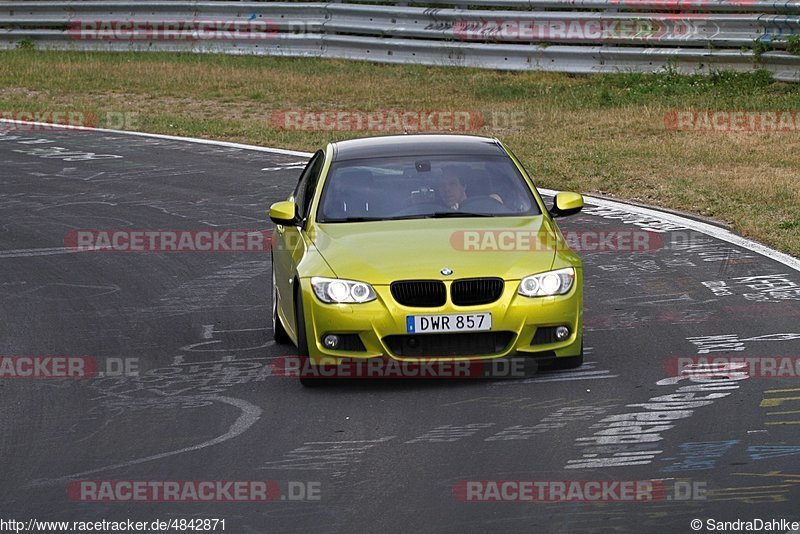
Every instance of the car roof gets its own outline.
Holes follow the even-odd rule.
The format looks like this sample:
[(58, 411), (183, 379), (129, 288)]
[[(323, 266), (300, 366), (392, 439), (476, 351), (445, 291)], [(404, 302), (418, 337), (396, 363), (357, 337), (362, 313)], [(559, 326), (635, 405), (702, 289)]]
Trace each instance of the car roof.
[(360, 138), (332, 143), (334, 154), (333, 160), (338, 161), (379, 157), (453, 155), (490, 156), (507, 155), (497, 139), (477, 136), (444, 134), (420, 134), (406, 135), (396, 135)]

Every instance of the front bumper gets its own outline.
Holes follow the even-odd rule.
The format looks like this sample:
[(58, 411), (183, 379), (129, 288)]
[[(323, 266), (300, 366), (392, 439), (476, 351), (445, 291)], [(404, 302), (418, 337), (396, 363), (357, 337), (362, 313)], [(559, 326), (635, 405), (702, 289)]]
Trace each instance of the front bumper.
[[(520, 356), (556, 358), (577, 356), (581, 353), (582, 337), (582, 269), (576, 269), (576, 279), (570, 292), (561, 296), (528, 298), (517, 293), (519, 281), (506, 281), (501, 297), (491, 304), (472, 306), (455, 306), (448, 300), (444, 306), (432, 308), (409, 307), (398, 304), (391, 295), (389, 286), (373, 286), (377, 295), (377, 300), (361, 304), (327, 304), (320, 301), (314, 293), (309, 279), (300, 279), (308, 339), (309, 357), (313, 363), (334, 363), (337, 359), (386, 358), (406, 362), (425, 362), (431, 359), (459, 361), (488, 360), (513, 356)], [(396, 353), (397, 339), (388, 336), (407, 336), (406, 317), (412, 315), (451, 314), (487, 312), (492, 313), (492, 332), (503, 332), (509, 334), (494, 336), (497, 341), (493, 349), (483, 349), (477, 355), (465, 350), (456, 355), (434, 356), (418, 355), (411, 357)], [(366, 350), (332, 350), (323, 345), (322, 338), (328, 334), (356, 334)], [(566, 340), (554, 342), (533, 342), (537, 329), (561, 325), (569, 327), (570, 335)], [(418, 334), (417, 337), (451, 335), (455, 334)], [(459, 339), (461, 345), (471, 340)]]

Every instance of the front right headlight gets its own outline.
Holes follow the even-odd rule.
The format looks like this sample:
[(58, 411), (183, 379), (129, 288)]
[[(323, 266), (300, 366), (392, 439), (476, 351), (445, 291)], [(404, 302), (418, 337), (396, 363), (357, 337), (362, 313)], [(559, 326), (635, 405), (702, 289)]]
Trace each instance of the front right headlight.
[(311, 283), (315, 293), (320, 300), (327, 303), (361, 303), (368, 302), (377, 298), (374, 290), (371, 285), (363, 282), (341, 279), (335, 279), (319, 277), (312, 277)]
[(531, 297), (552, 296), (565, 294), (570, 291), (574, 282), (575, 275), (575, 271), (573, 267), (569, 267), (562, 269), (556, 270), (529, 276), (522, 279), (519, 286), (518, 293), (524, 296)]

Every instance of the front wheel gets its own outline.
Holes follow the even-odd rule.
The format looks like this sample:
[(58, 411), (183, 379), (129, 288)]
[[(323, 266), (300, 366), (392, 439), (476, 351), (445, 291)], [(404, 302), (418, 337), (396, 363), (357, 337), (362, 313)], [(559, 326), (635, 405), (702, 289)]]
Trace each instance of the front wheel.
[(276, 342), (280, 344), (290, 344), (292, 343), (291, 339), (282, 323), (278, 313), (278, 298), (275, 273), (273, 264), (272, 271), (273, 302), (272, 309), (272, 319), (273, 337)]
[(570, 369), (574, 369), (582, 366), (584, 359), (583, 348), (583, 344), (581, 344), (581, 353), (577, 356), (560, 358), (556, 358), (553, 364), (552, 369), (563, 370)]
[(309, 351), (304, 316), (301, 290), (297, 286), (295, 293), (297, 344), (298, 357), (300, 361), (300, 370), (299, 381), (305, 387), (317, 387), (325, 384), (323, 379), (313, 376), (313, 372), (309, 360)]

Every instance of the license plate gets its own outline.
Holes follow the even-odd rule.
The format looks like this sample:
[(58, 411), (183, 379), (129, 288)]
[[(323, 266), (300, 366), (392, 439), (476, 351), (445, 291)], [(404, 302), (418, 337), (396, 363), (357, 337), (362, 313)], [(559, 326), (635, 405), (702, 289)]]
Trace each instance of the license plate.
[(434, 315), (407, 316), (407, 333), (415, 333), (453, 332), (474, 331), (484, 331), (491, 330), (492, 322), (491, 313), (478, 313)]

